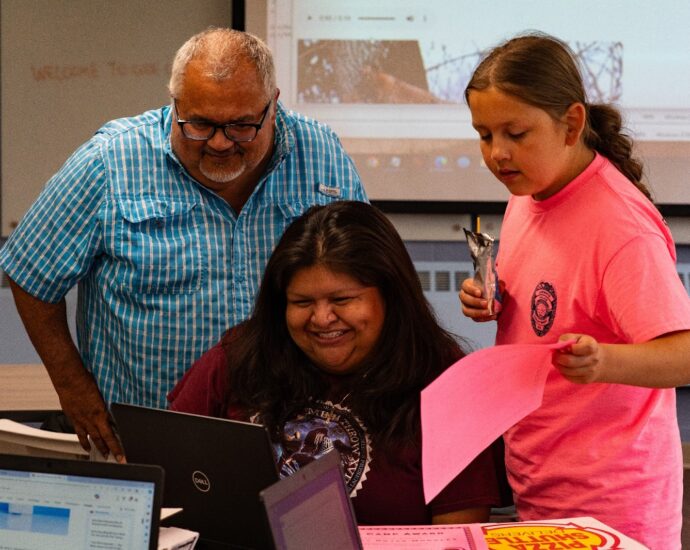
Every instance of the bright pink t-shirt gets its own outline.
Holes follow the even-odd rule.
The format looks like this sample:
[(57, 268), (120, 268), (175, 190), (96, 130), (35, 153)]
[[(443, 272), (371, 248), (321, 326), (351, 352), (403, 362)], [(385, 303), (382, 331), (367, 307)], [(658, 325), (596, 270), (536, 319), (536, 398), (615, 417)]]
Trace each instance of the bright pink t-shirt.
[[(690, 300), (676, 272), (674, 243), (667, 226), (654, 206), (605, 158), (598, 155), (585, 171), (557, 194), (541, 202), (528, 197), (511, 197), (502, 227), (497, 263), (498, 277), (506, 282), (506, 293), (498, 323), (497, 344), (556, 342), (561, 334), (569, 332), (589, 334), (602, 343), (643, 342), (673, 331), (690, 329)], [(682, 497), (682, 458), (674, 389), (653, 389), (602, 383), (582, 385), (571, 383), (553, 369), (548, 377), (542, 406), (506, 432), (507, 466), (519, 514), (522, 520), (582, 516), (592, 516), (656, 550), (680, 549)]]

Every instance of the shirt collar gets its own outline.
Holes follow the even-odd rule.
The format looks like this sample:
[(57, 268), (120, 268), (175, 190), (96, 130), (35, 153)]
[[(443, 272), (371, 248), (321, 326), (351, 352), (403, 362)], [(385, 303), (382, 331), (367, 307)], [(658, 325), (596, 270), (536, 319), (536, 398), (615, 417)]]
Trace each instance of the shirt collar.
[(527, 197), (530, 209), (534, 212), (545, 212), (553, 209), (559, 205), (565, 202), (582, 188), (590, 182), (594, 174), (601, 169), (603, 165), (607, 162), (606, 158), (601, 155), (596, 151), (594, 158), (586, 168), (565, 186), (553, 195), (545, 199), (539, 201), (531, 197)]
[(294, 121), (289, 119), (289, 114), (280, 101), (278, 101), (276, 107), (276, 119), (274, 135), (274, 149), (272, 157), (266, 172), (272, 171), (276, 166), (280, 164), (283, 159), (287, 157), (294, 148), (295, 144), (295, 140)]
[(171, 139), (171, 134), (173, 119), (173, 114), (171, 105), (167, 105), (162, 108), (163, 138), (164, 137), (163, 147), (164, 153), (183, 169), (184, 167), (175, 154), (172, 148)]

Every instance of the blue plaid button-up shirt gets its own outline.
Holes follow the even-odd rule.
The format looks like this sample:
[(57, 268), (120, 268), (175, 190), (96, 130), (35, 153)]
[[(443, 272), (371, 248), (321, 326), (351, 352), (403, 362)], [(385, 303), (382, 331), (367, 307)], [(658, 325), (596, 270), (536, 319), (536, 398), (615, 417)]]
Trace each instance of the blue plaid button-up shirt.
[(266, 262), (286, 226), (313, 204), (324, 204), (338, 199), (367, 200), (355, 167), (333, 132), (322, 124), (287, 110), (278, 104), (274, 152), (269, 169), (238, 215), (224, 200), (192, 179), (171, 151), (170, 134), (172, 119), (169, 107), (110, 122), (78, 149), (48, 184), (0, 252), (0, 265), (10, 278), (30, 294), (45, 302), (57, 302), (78, 283), (77, 329), (78, 343), (85, 366), (94, 374), (106, 402), (120, 401), (165, 408), (166, 394), (196, 358), (218, 341), (224, 331), (249, 316)]

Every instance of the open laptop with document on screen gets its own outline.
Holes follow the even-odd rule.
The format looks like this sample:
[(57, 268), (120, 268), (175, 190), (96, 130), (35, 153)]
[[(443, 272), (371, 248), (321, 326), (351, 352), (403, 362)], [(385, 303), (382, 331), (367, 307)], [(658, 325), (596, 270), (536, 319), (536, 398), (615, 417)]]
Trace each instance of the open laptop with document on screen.
[(148, 465), (122, 464), (18, 455), (0, 454), (0, 547), (20, 550), (83, 550), (95, 548), (123, 548), (156, 550), (158, 546), (159, 522), (164, 473), (160, 467)]
[(271, 536), (258, 492), (279, 480), (269, 436), (266, 427), (256, 424), (118, 403), (113, 403), (111, 410), (128, 461), (161, 465), (167, 474), (163, 502), (165, 507), (183, 507), (182, 512), (165, 521), (166, 525), (173, 525), (199, 532), (199, 548), (272, 548)]

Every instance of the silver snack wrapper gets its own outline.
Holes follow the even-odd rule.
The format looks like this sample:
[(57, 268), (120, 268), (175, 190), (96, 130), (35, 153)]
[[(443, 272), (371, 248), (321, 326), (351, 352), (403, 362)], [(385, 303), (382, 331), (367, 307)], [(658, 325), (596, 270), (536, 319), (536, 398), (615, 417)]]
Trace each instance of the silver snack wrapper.
[(485, 233), (474, 232), (463, 228), (469, 247), (475, 270), (474, 277), (475, 282), (482, 288), (483, 296), (487, 299), (489, 314), (492, 315), (500, 311), (501, 294), (499, 289), (498, 278), (495, 266), (494, 249), (494, 238)]

